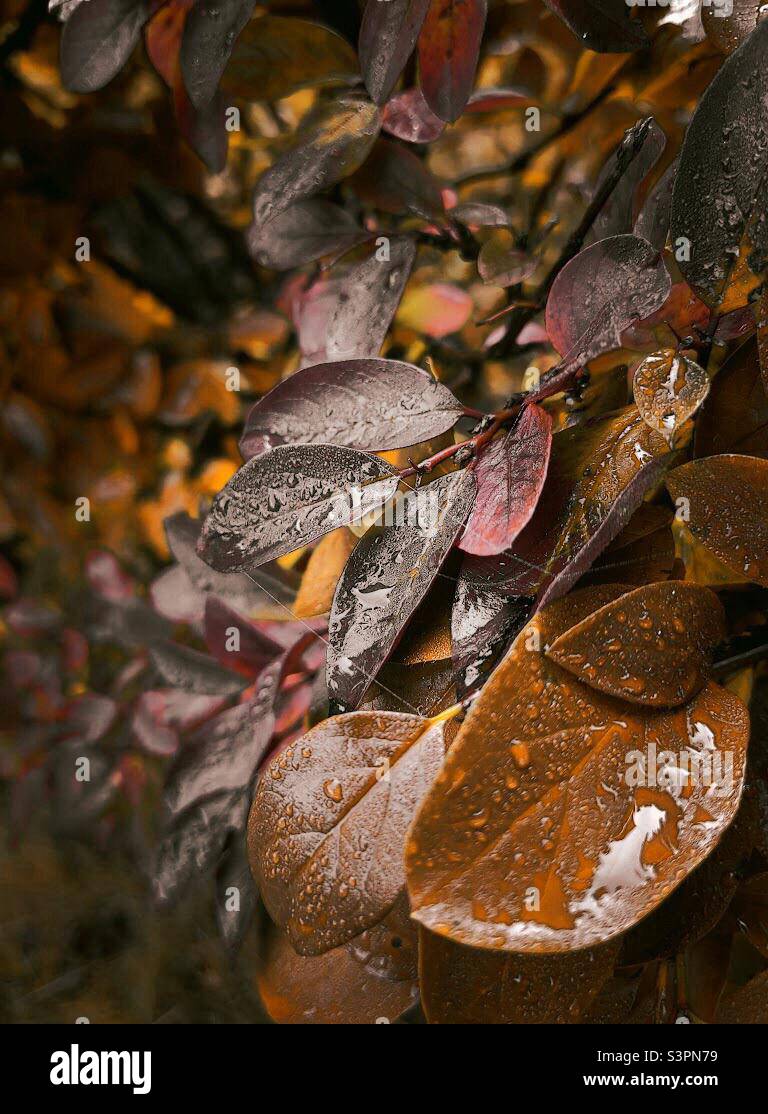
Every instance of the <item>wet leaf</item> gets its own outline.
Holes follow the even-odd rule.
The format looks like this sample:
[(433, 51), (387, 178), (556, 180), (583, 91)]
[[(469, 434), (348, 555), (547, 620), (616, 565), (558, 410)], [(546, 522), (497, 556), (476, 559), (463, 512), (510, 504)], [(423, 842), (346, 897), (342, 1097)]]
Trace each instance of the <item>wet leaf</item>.
[(221, 81), (222, 88), (233, 97), (250, 100), (276, 101), (303, 88), (353, 84), (359, 77), (359, 69), (354, 50), (344, 38), (329, 28), (307, 20), (262, 14), (251, 19), (237, 37)]
[(198, 3), (193, 6), (187, 18), (181, 43), (180, 62), (184, 84), (192, 104), (199, 109), (210, 103), (216, 93), (219, 82), (236, 40), (249, 20), (256, 0), (216, 0), (216, 4)]
[(530, 615), (533, 608), (533, 599), (512, 596), (505, 579), (503, 563), (494, 560), (466, 557), (458, 575), (451, 619), (452, 656), (457, 678), (457, 696), (461, 698), (478, 687), (496, 661), (507, 649)]
[(674, 516), (671, 510), (644, 503), (637, 510), (625, 528), (607, 548), (586, 576), (584, 583), (608, 583), (620, 581), (629, 585), (640, 585), (670, 579), (675, 565), (675, 547), (671, 524)]
[(753, 456), (723, 455), (692, 461), (677, 468), (667, 477), (667, 485), (674, 501), (686, 500), (689, 518), (684, 521), (696, 539), (732, 572), (742, 578), (768, 587), (768, 461)]
[(634, 235), (618, 235), (599, 241), (583, 250), (564, 267), (553, 284), (546, 306), (546, 328), (553, 345), (562, 353), (569, 352), (607, 305), (613, 307), (611, 318), (612, 327), (619, 333), (633, 321), (647, 317), (662, 306), (671, 289), (671, 281), (660, 255), (649, 243)]
[(664, 349), (645, 358), (638, 366), (634, 374), (633, 383), (634, 400), (643, 418), (651, 428), (669, 437), (702, 405), (709, 391), (709, 379), (706, 371), (699, 364), (671, 349)]
[(461, 416), (462, 408), (450, 391), (428, 373), (410, 364), (384, 359), (347, 359), (303, 369), (286, 379), (255, 404), (249, 413), (240, 446), (244, 459), (262, 455), (280, 444), (323, 444), (382, 451), (414, 445), (451, 429)]
[(368, 102), (348, 96), (340, 97), (321, 106), (305, 121), (294, 145), (281, 155), (262, 175), (258, 182), (254, 196), (254, 224), (260, 228), (295, 202), (310, 197), (352, 173), (364, 162), (374, 144), (380, 128), (380, 111)]
[(164, 788), (166, 815), (165, 831), (158, 850), (154, 887), (157, 900), (165, 904), (175, 900), (194, 875), (210, 869), (219, 859), (231, 835), (242, 840), (258, 764), (269, 746), (275, 726), (274, 705), (280, 681), (295, 659), (301, 644), (284, 654), (264, 671), (250, 700), (227, 710), (205, 725), (184, 745), (171, 769)]
[(755, 28), (764, 12), (760, 0), (730, 0), (728, 7), (703, 6), (701, 12), (702, 24), (708, 38), (716, 48), (726, 54), (731, 54), (746, 40)]
[(481, 451), (475, 470), (477, 482), (477, 498), (459, 545), (463, 551), (481, 556), (490, 556), (508, 549), (533, 515), (546, 478), (552, 440), (552, 423), (550, 415), (535, 403), (524, 408), (517, 423), (510, 430), (495, 438), (487, 448)]
[(317, 955), (350, 940), (364, 930), (378, 924), (394, 904), (404, 884), (403, 849), (406, 831), (415, 811), (440, 768), (444, 752), (444, 723), (399, 713), (355, 712), (327, 719), (278, 754), (265, 767), (258, 782), (248, 825), (249, 856), (262, 897), (274, 921), (286, 932), (294, 949), (303, 955)]
[(221, 573), (262, 564), (315, 541), (330, 531), (361, 519), (386, 502), (398, 487), (398, 474), (381, 459), (357, 450), (328, 445), (284, 445), (247, 462), (217, 496), (204, 523), (198, 546), (198, 554)]
[(757, 345), (752, 337), (739, 347), (725, 362), (713, 380), (709, 395), (697, 419), (694, 444), (696, 457), (701, 457), (734, 452), (757, 457), (768, 457), (768, 399), (762, 378)]
[(531, 646), (546, 646), (617, 591), (607, 586), (577, 592), (533, 617), (471, 709), (410, 832), (406, 858), (413, 917), (424, 926), (459, 943), (498, 950), (533, 952), (568, 952), (601, 943), (624, 932), (657, 906), (714, 848), (736, 813), (742, 788), (749, 718), (741, 701), (711, 682), (689, 703), (671, 712), (643, 710), (585, 687)]
[(386, 255), (382, 258), (379, 240), (372, 254), (347, 272), (342, 281), (338, 294), (338, 303), (329, 320), (326, 338), (326, 345), (329, 358), (335, 360), (349, 360), (359, 357), (374, 357), (378, 356), (398, 307), (415, 260), (416, 246), (412, 239), (404, 237), (388, 238)]
[(597, 52), (618, 53), (634, 51), (646, 45), (648, 40), (641, 23), (632, 19), (632, 10), (621, 0), (545, 0), (546, 6), (557, 15), (576, 36), (584, 48)]
[(360, 30), (359, 47), (360, 62), (366, 86), (375, 103), (384, 104), (388, 99), (414, 48), (431, 0), (388, 0), (387, 4), (375, 0), (367, 0)]
[(674, 707), (692, 698), (706, 684), (713, 648), (726, 637), (726, 630), (723, 608), (714, 593), (697, 585), (675, 582), (663, 582), (643, 586), (603, 606), (560, 636), (546, 649), (548, 657), (570, 672), (582, 682), (598, 690), (631, 702), (653, 707)]
[(61, 75), (64, 86), (72, 92), (87, 93), (100, 90), (121, 70), (139, 40), (142, 28), (150, 14), (150, 4), (144, 0), (89, 0), (88, 4), (80, 5), (66, 22), (61, 38)]
[[(242, 573), (219, 573), (209, 566), (197, 555), (196, 548), (200, 535), (202, 522), (191, 518), (184, 513), (177, 513), (165, 519), (164, 526), (170, 550), (178, 565), (176, 591), (190, 593), (190, 603), (197, 596), (197, 616), (202, 620), (207, 596), (213, 594), (226, 601), (232, 608), (245, 614), (262, 609), (269, 598), (254, 582), (250, 577)], [(281, 602), (286, 602), (291, 595), (286, 585), (265, 577), (266, 570), (260, 570), (260, 581), (268, 580), (269, 592)], [(179, 572), (186, 582), (178, 577)]]
[(263, 957), (257, 977), (261, 998), (272, 1020), (279, 1024), (366, 1024), (393, 1022), (418, 1001), (416, 933), (408, 918), (407, 899), (400, 898), (382, 922), (349, 942), (320, 956), (298, 956), (286, 936), (273, 926), (268, 929)]
[(671, 223), (672, 243), (687, 242), (691, 250), (677, 253), (681, 271), (691, 287), (711, 307), (721, 304), (743, 253), (747, 260), (754, 286), (766, 265), (768, 246), (768, 224), (765, 219), (765, 183), (768, 164), (768, 120), (765, 113), (768, 100), (768, 79), (763, 62), (768, 36), (768, 24), (763, 21), (737, 51), (727, 59), (702, 97), (684, 139), (673, 195)]
[(678, 160), (676, 157), (670, 164), (650, 191), (643, 204), (634, 227), (635, 234), (645, 239), (660, 251), (665, 247), (669, 231), (673, 190), (678, 168)]
[(538, 596), (540, 605), (566, 592), (624, 527), (641, 502), (648, 487), (662, 476), (668, 455), (667, 441), (647, 426), (634, 406), (559, 432), (553, 438), (547, 478), (533, 518), (517, 538), (506, 560), (508, 591), (517, 596)]
[(432, 0), (419, 39), (419, 69), (421, 88), (428, 105), (438, 117), (452, 123), (461, 115), (472, 93), (487, 13), (487, 0)]
[(616, 944), (561, 955), (499, 954), (474, 948), (468, 948), (422, 928), (419, 932), (419, 959), (422, 1002), (427, 1021), (432, 1024), (573, 1024), (579, 1022), (603, 984), (611, 976), (618, 949)]
[(247, 816), (248, 802), (244, 793), (233, 796), (222, 794), (204, 800), (176, 823), (162, 840), (157, 853), (153, 879), (155, 896), (159, 904), (172, 905), (191, 880), (212, 869), (219, 858), (231, 832), (241, 829)]
[(389, 100), (383, 109), (382, 122), (383, 130), (403, 141), (417, 143), (431, 143), (441, 135), (446, 123), (433, 113), (426, 102), (420, 89), (415, 88), (396, 95)]
[[(639, 151), (622, 175), (616, 187), (594, 222), (588, 241), (594, 241), (621, 234), (632, 233), (637, 213), (637, 196), (644, 181), (663, 154), (666, 144), (666, 135), (654, 120), (650, 119)], [(611, 156), (601, 172), (595, 184), (595, 194), (604, 182), (616, 171), (620, 155), (616, 150)]]
[(402, 497), (393, 510), (394, 520), (366, 534), (354, 551), (337, 586), (330, 618), (327, 675), (329, 695), (343, 708), (355, 707), (391, 651), (409, 618), (421, 601), (438, 572), (466, 519), (475, 496), (475, 479), (471, 471), (464, 470), (446, 475)]
[(282, 270), (289, 270), (335, 252), (344, 251), (354, 246), (366, 237), (356, 220), (344, 209), (328, 201), (313, 199), (295, 203), (268, 222), (265, 226), (253, 225), (249, 231), (248, 246), (252, 255), (261, 266)]

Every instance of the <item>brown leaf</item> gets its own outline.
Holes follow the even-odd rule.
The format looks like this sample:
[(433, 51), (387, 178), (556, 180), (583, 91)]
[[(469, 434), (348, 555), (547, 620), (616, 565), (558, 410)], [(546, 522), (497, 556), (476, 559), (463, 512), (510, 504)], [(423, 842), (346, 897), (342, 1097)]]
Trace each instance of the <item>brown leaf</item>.
[(634, 374), (633, 385), (634, 400), (643, 418), (649, 426), (669, 438), (703, 403), (709, 391), (709, 379), (706, 371), (697, 363), (679, 354), (674, 349), (665, 349), (648, 356), (639, 364)]
[(617, 590), (606, 586), (577, 592), (533, 617), (478, 697), (410, 831), (406, 859), (412, 914), (423, 926), (463, 944), (508, 951), (561, 952), (592, 946), (624, 932), (658, 905), (713, 849), (736, 813), (742, 788), (749, 717), (741, 701), (710, 682), (694, 700), (672, 712), (639, 709), (583, 686), (534, 647), (548, 644), (613, 596)]
[(579, 1022), (603, 984), (612, 972), (619, 945), (613, 942), (599, 947), (560, 955), (503, 954), (467, 947), (421, 928), (419, 932), (419, 968), (422, 1002), (427, 1021), (433, 1024), (570, 1024)]
[(716, 1024), (768, 1024), (768, 971), (763, 971), (733, 993), (722, 998), (715, 1018)]
[(394, 903), (404, 883), (403, 848), (407, 826), (440, 767), (444, 752), (444, 723), (402, 713), (361, 711), (329, 718), (275, 756), (262, 772), (249, 818), (249, 859), (268, 911), (301, 955), (317, 955), (343, 943), (380, 921)]
[(640, 503), (647, 488), (662, 472), (669, 449), (665, 439), (646, 425), (634, 405), (555, 434), (547, 477), (534, 517), (518, 537), (506, 559), (511, 589), (515, 595), (539, 596), (541, 601), (548, 601), (568, 590), (623, 527)]
[(257, 977), (259, 992), (271, 1019), (279, 1024), (367, 1024), (393, 1022), (418, 1001), (416, 932), (409, 922), (407, 900), (402, 896), (382, 922), (347, 943), (320, 956), (300, 956), (294, 950), (285, 934), (273, 926), (269, 926)]
[(547, 649), (547, 656), (585, 683), (598, 690), (631, 702), (652, 707), (674, 707), (692, 698), (706, 682), (712, 649), (727, 636), (724, 613), (718, 598), (708, 589), (692, 584), (668, 581), (643, 586), (601, 607), (558, 637)]
[(761, 361), (758, 357), (758, 346), (751, 337), (728, 358), (713, 380), (709, 395), (697, 419), (694, 444), (695, 456), (700, 457), (733, 452), (753, 456), (768, 457), (768, 395), (765, 389), (765, 380), (761, 375)]
[(725, 455), (688, 462), (671, 472), (667, 479), (667, 487), (679, 508), (681, 499), (687, 500), (686, 509), (690, 517), (685, 521), (695, 538), (734, 573), (756, 583), (768, 586), (768, 461), (756, 457)]
[(610, 583), (619, 580), (628, 585), (641, 585), (669, 579), (675, 564), (675, 550), (674, 537), (670, 527), (674, 514), (667, 508), (644, 503), (637, 510), (624, 530), (604, 552), (581, 583)]

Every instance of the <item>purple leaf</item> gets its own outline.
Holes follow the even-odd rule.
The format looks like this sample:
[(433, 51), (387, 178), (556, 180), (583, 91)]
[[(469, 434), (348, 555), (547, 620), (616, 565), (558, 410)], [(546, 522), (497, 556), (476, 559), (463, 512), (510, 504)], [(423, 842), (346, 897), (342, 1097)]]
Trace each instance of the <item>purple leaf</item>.
[(259, 571), (259, 582), (265, 586), (262, 591), (249, 576), (243, 573), (219, 573), (204, 562), (197, 554), (196, 550), (202, 527), (202, 521), (191, 518), (182, 511), (165, 519), (164, 526), (170, 550), (188, 578), (193, 590), (199, 594), (200, 619), (204, 610), (206, 596), (213, 595), (225, 602), (236, 610), (245, 614), (262, 611), (268, 606), (274, 606), (275, 599), (280, 603), (287, 603), (292, 600), (294, 593), (289, 583), (270, 574), (266, 568)]
[(181, 134), (211, 173), (218, 174), (225, 168), (227, 158), (229, 135), (226, 125), (226, 102), (218, 92), (213, 100), (199, 108), (195, 107), (186, 95), (177, 93), (176, 102), (177, 120)]
[[(206, 600), (204, 626), (205, 640), (210, 651), (219, 662), (228, 669), (253, 677), (259, 674), (273, 660), (281, 655), (287, 647), (272, 638), (255, 623), (244, 617), (217, 597), (211, 596)], [(281, 624), (290, 628), (290, 645), (298, 638), (294, 624)], [(237, 632), (237, 649), (227, 648), (233, 645), (232, 635)]]
[(261, 227), (255, 224), (249, 229), (247, 240), (250, 253), (261, 266), (281, 270), (289, 270), (333, 253), (345, 251), (365, 239), (366, 235), (353, 216), (342, 207), (321, 199), (298, 201)]
[(462, 412), (462, 407), (449, 390), (424, 371), (410, 364), (384, 359), (361, 359), (319, 364), (298, 372), (284, 380), (254, 405), (247, 418), (240, 449), (245, 459), (262, 455), (280, 444), (334, 444), (356, 449), (387, 451), (416, 444), (437, 436), (454, 426)]
[(573, 348), (608, 304), (612, 306), (611, 325), (619, 333), (633, 321), (647, 317), (662, 306), (671, 289), (671, 281), (659, 252), (646, 241), (634, 235), (618, 235), (601, 240), (581, 251), (561, 271), (551, 288), (546, 309), (546, 327), (553, 346), (563, 354)]
[(264, 563), (309, 544), (338, 527), (358, 521), (383, 504), (394, 494), (399, 482), (398, 472), (380, 458), (352, 449), (328, 445), (279, 446), (263, 456), (249, 460), (216, 497), (204, 524), (198, 548), (199, 555), (216, 569), (224, 572)]
[(398, 307), (415, 260), (416, 248), (414, 241), (407, 237), (395, 237), (390, 239), (385, 257), (380, 258), (381, 249), (378, 245), (370, 256), (347, 273), (339, 289), (337, 305), (329, 320), (326, 338), (327, 353), (331, 360), (351, 360), (357, 357), (378, 356)]
[[(639, 151), (621, 176), (617, 185), (595, 220), (589, 234), (588, 243), (619, 234), (631, 233), (636, 215), (636, 196), (643, 182), (661, 157), (666, 145), (666, 136), (654, 120), (650, 120)], [(595, 187), (595, 194), (606, 179), (614, 173), (618, 164), (620, 148), (609, 157), (598, 178)]]
[(369, 531), (354, 550), (338, 583), (330, 617), (327, 674), (329, 696), (345, 709), (356, 707), (394, 646), (399, 636), (437, 574), (465, 521), (474, 499), (476, 486), (473, 472), (466, 470), (444, 476), (408, 494), (395, 508), (395, 521), (390, 525)]
[(442, 191), (440, 184), (417, 155), (406, 147), (389, 140), (381, 139), (376, 144), (364, 167), (355, 175), (354, 186), (361, 197), (385, 212), (398, 215), (412, 213), (436, 222), (444, 222), (444, 209)]
[(295, 202), (314, 195), (352, 173), (363, 163), (371, 150), (380, 130), (380, 111), (369, 102), (350, 96), (340, 96), (331, 102), (323, 103), (304, 121), (296, 143), (279, 157), (262, 175), (257, 184), (254, 196), (254, 219), (257, 227), (261, 227)]
[(678, 265), (691, 288), (711, 307), (719, 305), (743, 247), (747, 245), (752, 249), (747, 261), (756, 276), (768, 267), (768, 219), (766, 215), (768, 156), (768, 71), (764, 63), (768, 44), (768, 24), (763, 20), (733, 54), (724, 62), (698, 104), (684, 140), (672, 198), (671, 233), (675, 244), (683, 237), (691, 246)]
[(383, 130), (403, 141), (415, 143), (431, 143), (440, 136), (445, 128), (445, 122), (434, 114), (425, 100), (423, 94), (418, 87), (396, 95), (389, 100), (383, 110), (382, 121)]
[(94, 92), (104, 87), (120, 71), (139, 40), (142, 27), (149, 17), (151, 5), (145, 0), (89, 0), (75, 10), (64, 26), (61, 41), (61, 77), (65, 88), (74, 93)]
[[(529, 598), (518, 598), (510, 593), (508, 568), (504, 558), (490, 559), (467, 556), (463, 562), (458, 578), (451, 619), (452, 655), (459, 700), (477, 688), (526, 622), (533, 608), (533, 600)], [(519, 567), (514, 561), (512, 567), (515, 573)]]
[(201, 0), (194, 4), (185, 21), (180, 51), (181, 70), (185, 88), (194, 107), (201, 108), (209, 103), (215, 95), (219, 82), (238, 36), (248, 22), (255, 6), (255, 0), (215, 0), (215, 4), (207, 0)]
[(672, 197), (679, 161), (676, 157), (663, 173), (646, 197), (636, 221), (634, 229), (635, 234), (645, 239), (660, 251), (665, 247), (669, 231)]
[(237, 833), (233, 833), (227, 842), (224, 853), (218, 865), (216, 875), (216, 918), (220, 933), (229, 951), (236, 952), (241, 944), (255, 912), (258, 896), (247, 858), (245, 840)]
[(136, 703), (131, 722), (131, 729), (139, 746), (150, 754), (165, 756), (175, 753), (178, 747), (180, 731), (189, 730), (198, 726), (220, 711), (228, 702), (228, 698), (220, 695), (195, 695), (176, 689), (143, 691)]
[(359, 57), (366, 86), (375, 103), (382, 104), (386, 102), (414, 48), (431, 0), (367, 0), (360, 31), (359, 44)]

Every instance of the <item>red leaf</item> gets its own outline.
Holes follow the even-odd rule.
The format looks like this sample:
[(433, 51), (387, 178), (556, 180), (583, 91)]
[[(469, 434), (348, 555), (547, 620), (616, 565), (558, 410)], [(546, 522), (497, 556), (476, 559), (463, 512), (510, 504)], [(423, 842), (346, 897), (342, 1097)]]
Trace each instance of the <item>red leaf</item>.
[(411, 89), (392, 97), (383, 110), (382, 126), (385, 131), (404, 141), (418, 143), (428, 143), (438, 138), (445, 128), (445, 124), (429, 107), (420, 89)]
[(419, 58), (421, 87), (428, 105), (440, 118), (452, 123), (462, 114), (472, 92), (487, 12), (487, 0), (433, 0), (419, 38)]
[(476, 468), (478, 488), (475, 504), (459, 547), (466, 552), (481, 556), (489, 556), (500, 553), (509, 547), (530, 519), (535, 509), (545, 481), (552, 442), (552, 420), (550, 415), (538, 405), (532, 404), (524, 409), (516, 426), (505, 435), (495, 439), (479, 459)]

